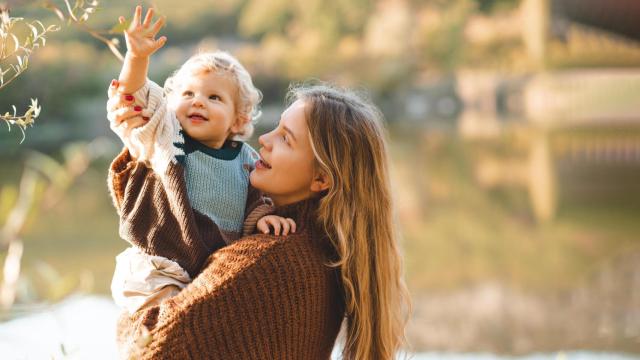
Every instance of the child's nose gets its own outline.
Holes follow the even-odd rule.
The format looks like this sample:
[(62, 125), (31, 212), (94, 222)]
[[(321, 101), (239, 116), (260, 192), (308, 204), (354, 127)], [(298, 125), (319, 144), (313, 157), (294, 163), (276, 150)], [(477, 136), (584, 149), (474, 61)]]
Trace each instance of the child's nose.
[(193, 100), (193, 106), (198, 107), (203, 107), (204, 105), (204, 103), (200, 97), (196, 96)]

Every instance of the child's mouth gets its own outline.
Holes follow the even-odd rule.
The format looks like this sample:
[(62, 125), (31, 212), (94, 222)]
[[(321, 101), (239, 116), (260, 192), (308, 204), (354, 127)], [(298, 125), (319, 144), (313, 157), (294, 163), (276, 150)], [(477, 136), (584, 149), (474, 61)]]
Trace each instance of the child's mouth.
[(208, 121), (208, 119), (204, 116), (200, 114), (195, 113), (188, 116), (189, 119), (195, 121)]

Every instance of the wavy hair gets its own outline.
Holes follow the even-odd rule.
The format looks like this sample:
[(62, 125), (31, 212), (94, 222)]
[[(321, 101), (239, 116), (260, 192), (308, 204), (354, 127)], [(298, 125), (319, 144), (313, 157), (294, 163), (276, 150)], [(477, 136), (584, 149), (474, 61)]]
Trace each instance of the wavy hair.
[(190, 58), (164, 82), (164, 91), (167, 95), (173, 92), (182, 78), (204, 71), (216, 72), (229, 75), (237, 87), (236, 111), (248, 120), (242, 130), (238, 133), (234, 134), (237, 139), (246, 139), (250, 138), (254, 130), (254, 123), (260, 115), (259, 104), (262, 99), (262, 94), (254, 85), (250, 74), (238, 60), (230, 54), (224, 51), (215, 51), (198, 53)]
[(329, 265), (340, 268), (346, 308), (345, 321), (345, 340), (342, 357), (348, 360), (365, 359), (392, 360), (405, 343), (404, 330), (411, 307), (407, 290), (402, 277), (402, 260), (393, 219), (393, 208), (388, 167), (389, 163), (381, 112), (367, 99), (346, 90), (326, 85), (293, 87), (288, 94), (289, 102), (300, 99), (305, 102), (307, 123), (313, 151), (319, 167), (329, 178), (330, 187), (320, 201), (317, 215), (339, 256), (337, 261)]

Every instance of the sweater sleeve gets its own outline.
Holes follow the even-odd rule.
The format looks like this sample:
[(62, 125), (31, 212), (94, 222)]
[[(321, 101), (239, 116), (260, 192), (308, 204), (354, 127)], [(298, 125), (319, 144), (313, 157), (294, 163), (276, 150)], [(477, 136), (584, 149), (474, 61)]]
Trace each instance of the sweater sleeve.
[(111, 164), (108, 180), (111, 195), (119, 216), (119, 236), (150, 255), (161, 256), (175, 261), (193, 277), (199, 273), (211, 253), (226, 245), (221, 231), (213, 221), (204, 215), (194, 212), (189, 202), (182, 167), (171, 163), (163, 177), (158, 176), (153, 169), (148, 167), (143, 163), (132, 159), (126, 147)]
[(127, 128), (126, 124), (115, 125), (115, 115), (112, 111), (108, 113), (108, 117), (111, 129), (118, 135), (130, 152), (132, 156), (140, 161), (150, 161), (154, 154), (154, 150), (160, 144), (169, 147), (176, 131), (176, 126), (179, 126), (172, 112), (167, 110), (167, 101), (164, 95), (163, 89), (157, 84), (149, 80), (147, 80), (144, 86), (133, 94), (135, 100), (135, 104), (143, 108), (141, 115), (149, 117), (149, 121), (145, 125), (132, 129)]

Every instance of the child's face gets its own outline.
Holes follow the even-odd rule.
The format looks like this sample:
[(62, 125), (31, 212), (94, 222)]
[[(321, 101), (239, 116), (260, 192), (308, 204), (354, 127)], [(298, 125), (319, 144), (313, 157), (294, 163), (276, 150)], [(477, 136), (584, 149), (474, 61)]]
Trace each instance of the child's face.
[(214, 148), (220, 148), (230, 135), (240, 132), (243, 123), (236, 114), (235, 104), (237, 89), (235, 84), (227, 75), (209, 71), (197, 73), (180, 79), (177, 86), (170, 95), (169, 104), (170, 108), (174, 110), (181, 125), (185, 132), (191, 137), (207, 146)]

